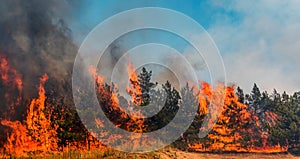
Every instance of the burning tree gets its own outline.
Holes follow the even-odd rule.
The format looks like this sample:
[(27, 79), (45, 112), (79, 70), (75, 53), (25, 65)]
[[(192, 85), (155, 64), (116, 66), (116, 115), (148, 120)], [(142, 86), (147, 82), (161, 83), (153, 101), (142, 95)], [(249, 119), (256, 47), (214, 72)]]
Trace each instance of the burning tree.
[(41, 150), (47, 151), (51, 150), (55, 151), (57, 147), (57, 142), (56, 131), (57, 125), (54, 125), (50, 120), (51, 110), (48, 110), (48, 114), (46, 114), (46, 110), (45, 106), (46, 102), (46, 98), (44, 84), (48, 78), (49, 77), (45, 74), (40, 79), (39, 94), (39, 98), (35, 99), (32, 100), (29, 106), (29, 109), (27, 113), (26, 123), (28, 132), (28, 134), (32, 139), (34, 141), (38, 142), (40, 147), (43, 149)]
[(1, 104), (0, 117), (7, 119), (10, 119), (15, 117), (16, 113), (19, 113), (21, 107), (17, 107), (21, 105), (22, 97), (23, 83), (21, 74), (16, 70), (10, 66), (7, 59), (4, 55), (0, 55), (0, 85), (2, 82), (3, 88), (2, 90), (1, 88), (0, 94), (3, 95), (2, 99), (3, 99)]
[(300, 149), (300, 96), (300, 92), (296, 92), (291, 96), (288, 95), (284, 92), (281, 96), (275, 89), (273, 93), (271, 96), (271, 100), (275, 114), (270, 114), (270, 116), (274, 116), (276, 120), (274, 121), (277, 125), (272, 125), (272, 121), (267, 122), (266, 124), (270, 131), (270, 135), (269, 142), (274, 143), (279, 143), (288, 147), (290, 152), (294, 153), (299, 155)]
[(207, 148), (211, 151), (240, 151), (244, 147), (249, 145), (242, 145), (242, 135), (247, 134), (251, 126), (252, 122), (250, 118), (251, 114), (246, 110), (248, 107), (241, 103), (239, 103), (238, 99), (235, 95), (234, 88), (232, 87), (227, 87), (225, 97), (225, 101), (222, 112), (217, 123), (214, 125), (213, 130), (209, 133), (208, 138), (211, 141), (210, 144), (206, 144)]
[[(226, 90), (225, 100), (223, 106), (223, 110), (217, 122), (213, 127), (212, 131), (203, 139), (195, 139), (188, 145), (191, 150), (204, 152), (219, 151), (224, 152), (222, 151), (247, 152), (283, 152), (287, 150), (286, 147), (282, 147), (279, 145), (266, 142), (270, 136), (269, 132), (263, 128), (256, 111), (252, 111), (248, 106), (241, 102), (241, 98), (240, 100), (236, 95), (233, 86), (228, 86)], [(203, 86), (205, 87), (204, 92), (207, 97), (203, 99), (200, 94), (198, 117), (201, 114), (205, 114), (206, 108), (211, 101), (211, 89), (207, 83)], [(242, 90), (239, 90), (238, 95), (242, 95)], [(273, 112), (265, 112), (267, 115)], [(197, 128), (197, 125), (192, 128)], [(256, 97), (260, 99), (262, 97)]]
[(27, 114), (24, 126), (21, 121), (14, 121), (2, 120), (0, 124), (10, 127), (12, 130), (8, 136), (7, 141), (4, 145), (5, 151), (11, 154), (18, 156), (27, 156), (27, 153), (31, 151), (39, 151), (43, 153), (50, 151), (55, 151), (57, 147), (56, 127), (52, 123), (50, 120), (50, 113), (46, 114), (45, 103), (46, 105), (45, 99), (46, 100), (44, 84), (48, 78), (46, 74), (40, 79), (39, 92), (39, 97), (32, 100), (27, 111)]
[[(214, 103), (223, 110), (220, 117), (210, 133), (205, 138), (199, 139), (198, 135), (205, 116), (209, 114), (209, 106), (214, 99), (221, 98), (213, 92), (220, 91), (218, 87), (212, 88), (208, 83), (202, 82), (200, 91), (195, 87), (188, 84), (179, 93), (168, 80), (160, 89), (156, 89), (157, 84), (151, 81), (152, 72), (143, 67), (141, 71), (138, 75), (132, 70), (128, 71), (130, 79), (130, 85), (127, 89), (132, 101), (128, 101), (123, 97), (118, 94), (118, 90), (115, 84), (110, 85), (104, 82), (104, 78), (96, 73), (96, 69), (91, 68), (90, 70), (94, 77), (96, 84), (97, 97), (102, 109), (106, 115), (116, 126), (128, 131), (134, 132), (140, 134), (157, 130), (167, 125), (174, 118), (180, 106), (191, 105), (199, 108), (193, 122), (189, 128), (174, 145), (179, 148), (203, 152), (285, 152), (289, 147), (289, 151), (298, 152), (299, 148), (299, 101), (300, 93), (296, 92), (292, 97), (283, 92), (282, 96), (275, 91), (270, 97), (267, 92), (261, 93), (255, 84), (251, 95), (244, 94), (242, 89), (238, 87), (237, 93), (233, 86), (226, 87), (225, 98), (225, 103)], [(30, 103), (24, 107), (25, 111), (25, 120), (1, 119), (2, 129), (4, 126), (6, 136), (3, 146), (7, 153), (19, 156), (25, 156), (32, 152), (44, 154), (47, 152), (56, 152), (61, 150), (76, 149), (100, 149), (103, 145), (85, 129), (75, 111), (68, 110), (65, 106), (66, 104), (64, 100), (57, 100), (47, 95), (46, 97), (45, 83), (48, 79), (48, 75), (44, 75), (40, 80), (38, 98), (32, 99)], [(10, 67), (7, 61), (2, 59), (0, 64), (1, 82), (1, 86), (11, 85), (13, 89), (10, 93), (17, 92), (16, 100), (21, 97), (22, 84), (21, 75), (15, 70)], [(125, 139), (120, 136), (114, 135), (109, 135), (104, 128), (103, 122), (92, 115), (96, 113), (85, 109), (86, 116), (95, 122), (97, 127), (101, 130), (100, 137), (105, 138), (110, 142), (132, 142), (139, 146), (142, 142), (137, 135)], [(130, 105), (134, 108), (148, 105), (151, 107), (160, 104), (162, 108), (157, 114), (149, 118), (143, 118), (142, 112), (136, 112), (135, 116), (131, 116), (120, 108), (121, 105), (126, 107)], [(15, 104), (11, 107), (10, 100), (7, 100), (8, 106), (4, 106), (9, 110), (15, 110), (20, 107)], [(195, 114), (186, 114), (180, 118), (184, 121), (185, 116), (190, 116)], [(183, 129), (175, 126), (174, 129)], [(5, 115), (1, 114), (2, 119)]]

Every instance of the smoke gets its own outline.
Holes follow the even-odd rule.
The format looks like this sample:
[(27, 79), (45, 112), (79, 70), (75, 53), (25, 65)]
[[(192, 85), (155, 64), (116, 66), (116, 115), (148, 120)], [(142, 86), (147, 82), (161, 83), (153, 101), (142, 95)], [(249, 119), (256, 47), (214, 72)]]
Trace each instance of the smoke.
[(6, 57), (11, 66), (17, 70), (22, 75), (23, 85), (23, 99), (28, 100), (37, 96), (37, 88), (39, 77), (46, 73), (49, 77), (49, 80), (46, 85), (46, 90), (50, 90), (46, 93), (52, 94), (57, 97), (60, 96), (68, 97), (68, 99), (72, 100), (71, 86), (71, 76), (73, 63), (77, 52), (77, 46), (73, 44), (71, 36), (71, 30), (67, 27), (66, 20), (68, 17), (68, 6), (66, 1), (55, 0), (51, 1), (45, 1), (33, 0), (29, 1), (23, 0), (0, 1), (0, 13), (1, 17), (0, 22), (0, 54)]
[[(117, 85), (123, 86), (127, 84), (128, 80), (127, 72), (123, 68), (115, 69), (121, 66), (127, 68), (129, 60), (133, 64), (145, 56), (149, 57), (152, 56), (158, 57), (157, 61), (161, 61), (161, 64), (148, 63), (138, 68), (135, 68), (137, 73), (141, 72), (141, 68), (144, 67), (149, 71), (152, 71), (152, 81), (163, 85), (166, 81), (170, 81), (176, 89), (180, 90), (180, 85), (184, 87), (187, 82), (191, 82), (191, 77), (195, 75), (195, 77), (204, 81), (208, 81), (210, 79), (208, 69), (203, 58), (201, 56), (193, 47), (188, 46), (179, 54), (175, 53), (174, 50), (154, 48), (157, 46), (153, 46), (151, 50), (143, 49), (144, 53), (132, 54), (132, 52), (128, 52), (125, 50), (129, 47), (126, 44), (122, 43), (122, 40), (118, 40), (111, 44), (104, 52), (98, 64), (98, 74), (105, 77), (105, 82), (110, 83), (112, 78), (116, 78), (112, 73), (118, 74), (118, 77), (125, 80), (118, 80), (122, 83), (117, 83)], [(178, 76), (185, 80), (182, 84), (179, 81)], [(173, 52), (165, 54), (164, 55), (163, 51)]]
[[(72, 32), (67, 26), (70, 16), (69, 12), (80, 3), (77, 1), (62, 1), (58, 0), (48, 1), (31, 0), (33, 1), (20, 0), (0, 1), (0, 14), (2, 18), (0, 20), (0, 54), (5, 56), (12, 67), (16, 69), (22, 76), (23, 84), (23, 98), (28, 100), (37, 95), (36, 88), (38, 84), (38, 79), (45, 73), (49, 75), (49, 80), (46, 84), (46, 90), (55, 97), (62, 96), (72, 102), (71, 83), (71, 77), (74, 60), (78, 50), (77, 46), (73, 43)], [(115, 42), (108, 47), (99, 63), (98, 68), (100, 68), (99, 74), (103, 75), (108, 78), (105, 80), (109, 83), (112, 70), (117, 62), (126, 51), (119, 42)], [(149, 66), (149, 69), (153, 68), (153, 74), (159, 82), (168, 80), (175, 83), (179, 82), (175, 79), (174, 74), (167, 69), (158, 73), (154, 73), (161, 67)], [(191, 65), (198, 70), (201, 70), (203, 66), (197, 61), (193, 54), (189, 54), (192, 52), (188, 50), (182, 54), (187, 57), (187, 59), (191, 61)], [(176, 65), (181, 65), (176, 63), (177, 59), (172, 57), (164, 57), (167, 59), (166, 63), (172, 63)], [(186, 73), (183, 68), (178, 67), (178, 71), (182, 73)]]
[[(98, 73), (103, 76), (105, 77), (105, 81), (109, 83), (110, 83), (111, 79), (111, 76), (114, 68), (116, 64), (119, 60), (125, 53), (126, 52), (124, 47), (123, 47), (117, 42), (113, 42), (115, 43), (110, 44), (106, 50), (104, 52), (102, 56), (99, 61), (98, 66), (97, 66), (99, 71)], [(121, 71), (120, 73), (122, 73)]]
[[(177, 56), (179, 55), (167, 57), (162, 58), (164, 62), (165, 60), (166, 65), (177, 69), (175, 70), (174, 70), (176, 74), (180, 74), (186, 81), (183, 82), (191, 82), (191, 77), (195, 75), (198, 79), (200, 79), (204, 81), (208, 81), (210, 77), (209, 76), (207, 67), (204, 60), (198, 52), (193, 47), (187, 46), (181, 54), (183, 56)], [(174, 76), (174, 72), (171, 72), (167, 70), (161, 72), (159, 78), (162, 79), (168, 80), (172, 82), (174, 81), (175, 83), (178, 81), (178, 77)], [(175, 85), (175, 88), (179, 89), (179, 83)], [(180, 86), (185, 86), (186, 83), (181, 83)], [(190, 68), (190, 71), (187, 70), (187, 68)], [(187, 63), (182, 63), (185, 61)], [(186, 67), (182, 66), (186, 65)]]

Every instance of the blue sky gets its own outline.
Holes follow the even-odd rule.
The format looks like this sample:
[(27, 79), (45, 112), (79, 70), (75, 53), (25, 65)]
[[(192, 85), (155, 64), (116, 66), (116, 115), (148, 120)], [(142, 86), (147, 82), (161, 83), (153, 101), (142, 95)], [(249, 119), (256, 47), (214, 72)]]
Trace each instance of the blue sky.
[(188, 2), (183, 1), (179, 1), (175, 3), (172, 1), (152, 1), (148, 0), (144, 1), (137, 0), (133, 1), (120, 1), (114, 0), (106, 1), (88, 0), (80, 3), (80, 7), (72, 8), (72, 21), (70, 22), (70, 26), (74, 32), (76, 40), (81, 41), (83, 37), (79, 37), (83, 34), (85, 34), (93, 28), (98, 24), (107, 18), (120, 12), (135, 8), (142, 7), (161, 7), (175, 10), (183, 13), (191, 17), (199, 23), (206, 29), (207, 29), (212, 25), (216, 23), (220, 23), (220, 21), (215, 21), (218, 19), (226, 19), (226, 21), (230, 21), (232, 23), (236, 23), (240, 20), (242, 15), (232, 10), (227, 10), (219, 6), (213, 4), (206, 0), (200, 1), (196, 0), (192, 0)]
[(263, 90), (271, 92), (274, 87), (281, 92), (286, 91), (291, 92), (300, 90), (300, 69), (295, 69), (299, 67), (300, 51), (300, 19), (300, 10), (299, 12), (300, 1), (294, 0), (287, 1), (275, 0), (264, 0), (259, 2), (245, 1), (220, 1), (214, 0), (210, 1), (206, 0), (202, 1), (153, 1), (96, 1), (88, 0), (77, 3), (76, 7), (71, 7), (72, 16), (69, 18), (68, 23), (73, 33), (74, 40), (79, 44), (89, 32), (98, 24), (107, 18), (119, 12), (138, 7), (160, 7), (172, 9), (183, 13), (191, 17), (203, 26), (213, 38), (217, 45), (224, 60), (228, 81), (240, 86), (249, 92), (255, 81)]

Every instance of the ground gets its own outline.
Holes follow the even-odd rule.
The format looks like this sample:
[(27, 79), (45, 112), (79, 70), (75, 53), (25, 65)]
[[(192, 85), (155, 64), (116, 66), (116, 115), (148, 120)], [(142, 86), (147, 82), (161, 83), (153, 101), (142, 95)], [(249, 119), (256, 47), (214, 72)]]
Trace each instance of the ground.
[[(202, 159), (259, 159), (295, 159), (300, 159), (300, 156), (294, 156), (288, 153), (274, 154), (270, 154), (248, 153), (220, 153), (216, 154), (212, 153), (204, 153), (190, 152), (186, 152), (170, 148), (165, 148), (165, 149), (153, 152), (137, 154), (120, 152), (110, 149), (103, 150), (87, 151), (81, 152), (77, 151), (73, 151), (56, 154), (48, 155), (44, 156), (44, 155), (38, 157), (53, 159), (60, 158), (68, 159), (77, 158), (87, 158), (91, 159), (95, 158), (114, 159), (151, 159)], [(35, 158), (38, 156), (28, 156), (31, 158)]]
[(221, 154), (203, 153), (176, 151), (172, 150), (168, 152), (166, 151), (160, 152), (160, 158), (165, 159), (169, 159), (173, 158), (180, 159), (197, 159), (201, 158), (206, 159), (248, 159), (280, 159), (278, 158), (285, 159), (300, 159), (300, 157), (297, 157), (290, 154), (267, 154), (247, 153), (231, 153)]

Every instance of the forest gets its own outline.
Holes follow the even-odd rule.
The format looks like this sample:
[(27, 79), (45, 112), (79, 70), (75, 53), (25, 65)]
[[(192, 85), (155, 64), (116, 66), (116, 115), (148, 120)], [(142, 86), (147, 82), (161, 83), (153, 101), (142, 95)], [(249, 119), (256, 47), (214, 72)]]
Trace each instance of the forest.
[[(101, 130), (100, 132), (94, 132), (86, 128), (75, 106), (72, 91), (72, 70), (78, 48), (74, 41), (72, 31), (65, 20), (57, 15), (58, 9), (61, 5), (58, 1), (16, 1), (10, 0), (1, 3), (6, 12), (0, 22), (0, 127), (0, 158), (27, 157), (34, 155), (42, 155), (69, 152), (89, 152), (108, 148), (98, 139), (104, 139), (108, 143), (122, 143), (126, 146), (127, 142), (145, 145), (152, 143), (140, 143), (139, 135), (122, 138), (121, 136), (113, 135), (104, 128), (103, 122), (97, 118), (97, 112), (91, 110), (88, 103), (79, 113), (93, 122), (96, 129)], [(172, 130), (178, 130), (187, 129), (170, 146), (176, 150), (204, 153), (286, 153), (300, 155), (300, 91), (289, 94), (285, 92), (267, 92), (259, 89), (258, 84), (253, 84), (253, 89), (249, 92), (245, 92), (237, 85), (225, 85), (221, 83), (217, 85), (212, 85), (204, 81), (194, 84), (187, 81), (183, 88), (179, 89), (175, 87), (174, 81), (166, 81), (160, 84), (152, 80), (153, 75), (150, 68), (144, 67), (138, 73), (131, 69), (127, 70), (131, 82), (126, 90), (131, 100), (119, 95), (118, 84), (105, 82), (105, 77), (98, 73), (96, 68), (90, 68), (90, 75), (94, 77), (99, 107), (116, 127), (138, 134), (144, 134), (158, 130), (169, 124), (183, 106), (192, 106), (196, 108), (196, 114), (185, 112), (177, 117), (184, 122), (188, 118), (193, 118), (193, 122), (186, 128), (171, 125)], [(121, 104), (124, 107), (149, 107), (161, 105), (150, 111), (159, 112), (150, 118), (143, 118), (143, 114), (137, 110), (135, 116), (131, 116), (120, 109)], [(122, 48), (112, 48), (109, 53), (123, 55)], [(80, 95), (89, 98), (90, 94), (76, 90)], [(220, 111), (217, 119), (213, 110), (211, 106)], [(199, 137), (200, 132), (210, 131), (203, 137)], [(206, 121), (206, 117), (217, 120), (211, 123)], [(107, 155), (115, 155), (116, 151), (109, 151)], [(214, 122), (212, 129), (207, 128)], [(118, 55), (111, 57), (117, 60)]]
[[(158, 88), (159, 83), (151, 81), (152, 72), (143, 67), (138, 75), (129, 69), (130, 86), (126, 89), (131, 98), (129, 102), (119, 94), (116, 84), (108, 84), (104, 82), (104, 77), (97, 74), (95, 69), (89, 69), (95, 80), (97, 96), (101, 108), (110, 121), (118, 127), (130, 132), (145, 133), (159, 130), (168, 124), (176, 115), (181, 106), (194, 106), (198, 109), (196, 114), (185, 113), (179, 117), (183, 122), (189, 116), (194, 118), (193, 122), (187, 129), (171, 146), (176, 149), (189, 151), (218, 153), (231, 152), (278, 153), (289, 152), (293, 154), (299, 153), (300, 143), (300, 113), (300, 91), (290, 95), (284, 92), (280, 94), (275, 90), (270, 94), (265, 91), (261, 92), (258, 86), (254, 83), (252, 91), (248, 94), (243, 92), (241, 88), (233, 85), (229, 86), (220, 85), (213, 87), (207, 82), (199, 82), (200, 88), (187, 83), (183, 89), (177, 90), (173, 87), (171, 82), (167, 81)], [(15, 69), (11, 68), (5, 58), (1, 56), (1, 78), (0, 82), (1, 90), (1, 97), (6, 104), (1, 109), (1, 147), (3, 154), (13, 154), (17, 156), (25, 156), (29, 153), (38, 153), (60, 152), (72, 150), (96, 150), (105, 147), (105, 143), (98, 141), (104, 137), (107, 143), (121, 143), (125, 145), (129, 142), (141, 142), (138, 136), (126, 138), (114, 134), (105, 129), (101, 120), (97, 119), (96, 114), (87, 107), (79, 111), (89, 117), (95, 122), (99, 132), (95, 132), (86, 129), (78, 115), (73, 103), (67, 103), (64, 97), (55, 97), (47, 87), (47, 81), (49, 77), (45, 74), (39, 79), (40, 83), (37, 87), (38, 97), (27, 101), (22, 100), (22, 79)], [(131, 105), (135, 107), (152, 106), (163, 103), (158, 114), (148, 118), (142, 118), (143, 114), (136, 112), (135, 116), (131, 116), (118, 107)], [(206, 128), (203, 124), (206, 116), (212, 115), (213, 109), (209, 109), (210, 104), (215, 104), (222, 112), (210, 132), (203, 138), (199, 138), (199, 132)], [(214, 99), (224, 97), (224, 102), (216, 103)], [(174, 130), (184, 128), (173, 125)], [(81, 92), (83, 96), (88, 94)], [(145, 141), (142, 145), (148, 145)], [(223, 92), (218, 94), (214, 92)], [(14, 114), (23, 114), (17, 116)]]

